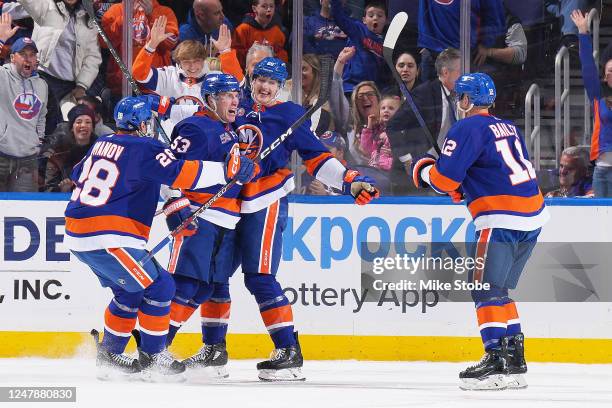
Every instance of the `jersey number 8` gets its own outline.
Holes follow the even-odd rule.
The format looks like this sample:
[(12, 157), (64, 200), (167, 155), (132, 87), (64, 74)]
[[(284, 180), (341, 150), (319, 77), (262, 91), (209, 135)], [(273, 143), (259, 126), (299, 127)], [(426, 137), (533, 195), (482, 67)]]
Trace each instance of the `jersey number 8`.
[(120, 173), (115, 163), (105, 159), (101, 159), (92, 164), (92, 159), (90, 155), (84, 163), (78, 182), (83, 185), (82, 188), (77, 188), (72, 192), (71, 200), (74, 201), (78, 198), (85, 205), (97, 207), (105, 204), (108, 200), (116, 183)]

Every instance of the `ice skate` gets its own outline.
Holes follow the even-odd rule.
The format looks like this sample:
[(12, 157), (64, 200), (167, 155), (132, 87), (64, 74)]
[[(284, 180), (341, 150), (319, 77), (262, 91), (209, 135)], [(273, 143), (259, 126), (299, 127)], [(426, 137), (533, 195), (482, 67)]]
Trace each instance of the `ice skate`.
[(296, 344), (285, 348), (275, 349), (272, 353), (270, 359), (256, 364), (259, 371), (259, 379), (263, 381), (304, 381), (305, 377), (300, 370), (303, 365), (303, 359), (299, 342), (297, 337), (297, 333), (295, 333)]
[(138, 350), (140, 364), (142, 368), (142, 377), (145, 381), (158, 382), (181, 382), (186, 380), (185, 371), (185, 365), (181, 362), (177, 361), (171, 353), (166, 348), (158, 353), (149, 354), (141, 350), (141, 343), (140, 332), (133, 329), (132, 334), (136, 342)]
[(505, 381), (506, 369), (506, 364), (501, 350), (494, 349), (486, 352), (479, 363), (466, 369), (459, 374), (461, 381), (459, 387), (463, 390), (502, 390), (508, 388)]
[(518, 389), (526, 388), (528, 385), (523, 374), (527, 373), (527, 367), (524, 355), (524, 337), (523, 333), (519, 333), (513, 336), (507, 336), (502, 339), (502, 352), (507, 364), (507, 372), (505, 380), (507, 384), (507, 388)]
[(94, 329), (90, 333), (94, 339), (97, 351), (96, 360), (96, 377), (101, 380), (136, 380), (140, 379), (139, 374), (142, 370), (139, 360), (130, 357), (124, 354), (119, 354), (111, 353), (99, 344), (99, 332)]
[(228, 360), (228, 354), (226, 348), (226, 342), (209, 345), (203, 345), (198, 353), (182, 361), (182, 362), (189, 370), (197, 370), (202, 373), (211, 378), (227, 378), (229, 375), (226, 367)]

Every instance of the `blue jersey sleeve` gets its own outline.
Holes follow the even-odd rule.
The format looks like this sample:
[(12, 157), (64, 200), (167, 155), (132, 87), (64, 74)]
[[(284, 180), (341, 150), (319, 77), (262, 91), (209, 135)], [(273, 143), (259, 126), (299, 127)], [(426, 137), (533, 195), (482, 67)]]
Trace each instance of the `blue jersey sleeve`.
[(466, 177), (467, 171), (478, 158), (481, 154), (483, 149), (482, 136), (479, 128), (468, 128), (459, 122), (450, 129), (447, 135), (439, 158), (430, 173), (431, 186), (436, 190), (442, 193), (453, 191), (457, 189)]
[(601, 97), (601, 92), (596, 65), (593, 56), (593, 51), (590, 34), (579, 34), (579, 55), (581, 63), (584, 86), (587, 92), (589, 99), (593, 102)]
[(177, 158), (187, 160), (208, 160), (210, 151), (208, 138), (204, 137), (204, 131), (190, 118), (180, 122), (174, 127), (171, 138), (172, 140), (171, 149)]
[(357, 45), (361, 44), (361, 40), (367, 35), (363, 30), (368, 28), (361, 22), (352, 18), (347, 15), (342, 4), (341, 0), (331, 0), (331, 8), (333, 19), (341, 30)]

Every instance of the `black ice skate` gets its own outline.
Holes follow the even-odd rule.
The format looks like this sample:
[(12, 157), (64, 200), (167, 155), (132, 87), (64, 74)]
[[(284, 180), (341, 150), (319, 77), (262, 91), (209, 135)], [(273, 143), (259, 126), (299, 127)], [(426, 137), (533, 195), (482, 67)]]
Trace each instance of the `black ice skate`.
[(459, 374), (461, 381), (460, 388), (464, 390), (502, 390), (508, 387), (505, 381), (506, 365), (502, 350), (494, 349), (486, 352), (479, 363), (466, 369)]
[(523, 375), (527, 372), (527, 365), (524, 356), (524, 337), (523, 333), (519, 333), (513, 336), (507, 336), (503, 338), (501, 343), (502, 347), (502, 352), (507, 364), (507, 369), (506, 382), (508, 388), (525, 388), (528, 386)]
[(142, 368), (143, 379), (147, 381), (160, 382), (178, 382), (185, 381), (186, 378), (184, 374), (186, 368), (182, 362), (177, 361), (167, 349), (165, 349), (158, 353), (149, 354), (141, 350), (141, 341), (139, 331), (133, 329), (132, 334), (136, 340), (139, 356), (139, 361)]
[(225, 378), (229, 377), (226, 367), (228, 360), (228, 354), (226, 348), (226, 342), (209, 345), (203, 345), (198, 353), (182, 361), (188, 369), (204, 369), (203, 372), (206, 372), (208, 377), (217, 378)]
[(97, 378), (102, 380), (123, 379), (139, 379), (138, 374), (143, 370), (138, 360), (130, 357), (124, 354), (116, 354), (108, 351), (102, 347), (99, 341), (99, 332), (94, 329), (90, 333), (94, 339), (97, 351), (96, 360), (97, 373), (96, 374)]
[(294, 335), (296, 340), (296, 344), (285, 348), (276, 349), (273, 351), (269, 360), (258, 363), (257, 368), (259, 371), (259, 379), (265, 381), (301, 381), (306, 380), (300, 369), (303, 365), (303, 359), (298, 339), (297, 332)]

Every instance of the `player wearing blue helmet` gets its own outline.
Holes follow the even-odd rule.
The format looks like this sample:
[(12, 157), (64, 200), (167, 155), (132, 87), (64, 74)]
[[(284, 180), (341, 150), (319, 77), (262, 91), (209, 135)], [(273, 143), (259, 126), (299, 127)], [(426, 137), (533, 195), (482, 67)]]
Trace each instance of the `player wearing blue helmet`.
[(425, 157), (417, 161), (413, 168), (413, 179), (417, 187), (430, 187), (440, 193), (448, 193), (456, 203), (464, 198), (474, 221), (477, 242), (470, 256), (483, 261), (469, 275), (472, 281), (488, 285), (485, 289), (471, 291), (475, 303), (479, 328), (485, 351), (484, 359), (460, 373), (461, 389), (488, 389), (523, 388), (527, 386), (523, 374), (528, 370), (524, 357), (524, 339), (515, 302), (509, 296), (508, 289), (514, 289), (535, 245), (542, 226), (547, 222), (549, 215), (537, 183), (535, 171), (527, 156), (527, 148), (517, 127), (512, 122), (490, 115), (489, 110), (495, 100), (496, 92), (494, 83), (488, 75), (481, 73), (463, 74), (456, 82), (457, 104), (464, 117), (453, 125), (448, 132), (439, 158)]
[[(288, 209), (287, 196), (294, 188), (294, 176), (288, 168), (291, 155), (295, 150), (301, 156), (309, 173), (324, 183), (354, 197), (357, 204), (366, 204), (378, 196), (378, 191), (373, 187), (374, 181), (354, 171), (347, 170), (328, 150), (310, 129), (311, 124), (309, 119), (261, 161), (261, 173), (244, 186), (240, 194), (241, 203), (240, 220), (236, 227), (236, 240), (235, 263), (242, 266), (245, 285), (258, 304), (261, 317), (276, 348), (270, 359), (257, 364), (260, 380), (304, 380), (301, 370), (303, 359), (297, 335), (295, 331), (291, 306), (275, 276), (279, 269), (283, 232), (287, 223)], [(288, 76), (285, 63), (275, 58), (264, 58), (253, 69), (251, 88), (255, 104), (252, 111), (237, 119), (241, 150), (249, 157), (255, 159), (284, 133), (306, 110), (294, 103), (277, 101), (278, 93)]]
[[(146, 137), (136, 137), (147, 133), (147, 122), (152, 118), (150, 97), (126, 97), (119, 102), (114, 110), (115, 119), (119, 132), (98, 138), (82, 161), (76, 165), (71, 176), (75, 188), (65, 212), (66, 226), (65, 244), (78, 259), (90, 267), (103, 286), (111, 289), (114, 296), (104, 315), (104, 336), (97, 353), (98, 376), (105, 378), (116, 375), (132, 375), (144, 372), (149, 377), (177, 378), (186, 368), (164, 352), (169, 323), (170, 303), (175, 293), (175, 285), (171, 275), (154, 260), (143, 264), (138, 262), (148, 254), (145, 248), (160, 194), (160, 185), (167, 185), (174, 188), (201, 189), (227, 182), (226, 178), (232, 175), (231, 166), (207, 161), (177, 159), (170, 149), (159, 141)], [(137, 319), (140, 327), (139, 360), (123, 354)], [(93, 331), (96, 341), (99, 333)]]
[[(229, 278), (232, 273), (234, 230), (240, 216), (238, 196), (243, 184), (249, 181), (257, 171), (257, 167), (251, 159), (240, 155), (237, 136), (233, 127), (239, 100), (240, 89), (238, 81), (231, 75), (220, 73), (209, 73), (202, 84), (202, 98), (207, 109), (176, 124), (172, 133), (172, 150), (177, 157), (190, 160), (205, 160), (235, 166), (234, 176), (239, 182), (199, 216), (197, 229), (191, 228), (174, 238), (169, 267), (176, 284), (176, 294), (170, 306), (170, 327), (167, 343), (171, 343), (176, 333), (202, 303), (206, 302), (201, 309), (201, 324), (203, 345), (197, 353), (184, 361), (188, 368), (206, 370), (211, 376), (224, 377), (228, 375), (225, 369), (228, 357), (225, 342), (231, 302), (229, 288)], [(203, 189), (182, 189), (180, 196), (167, 201), (164, 207), (169, 229), (174, 229), (193, 211), (205, 203), (223, 187), (223, 182)]]

